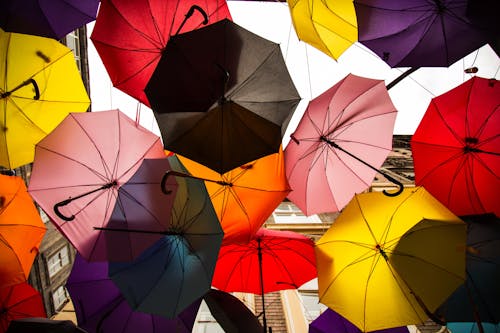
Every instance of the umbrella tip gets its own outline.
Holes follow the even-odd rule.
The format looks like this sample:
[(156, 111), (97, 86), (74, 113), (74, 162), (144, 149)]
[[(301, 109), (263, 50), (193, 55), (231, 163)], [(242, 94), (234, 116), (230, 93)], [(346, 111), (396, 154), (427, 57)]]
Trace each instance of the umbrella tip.
[(465, 73), (470, 74), (474, 74), (478, 72), (478, 67), (469, 67), (471, 68), (466, 68), (464, 71)]

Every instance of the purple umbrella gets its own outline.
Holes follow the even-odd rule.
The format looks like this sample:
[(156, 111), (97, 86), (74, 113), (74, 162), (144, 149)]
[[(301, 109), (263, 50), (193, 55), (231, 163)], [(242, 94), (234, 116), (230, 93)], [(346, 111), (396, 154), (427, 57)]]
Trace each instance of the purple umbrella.
[[(324, 312), (309, 325), (309, 333), (362, 333), (362, 331), (353, 324), (333, 310), (328, 309)], [(400, 327), (392, 328), (382, 330), (372, 331), (374, 333), (409, 333), (409, 329), (405, 326)]]
[(4, 31), (20, 33), (45, 37), (60, 39), (72, 31), (75, 30), (96, 19), (97, 12), (99, 4), (99, 0), (53, 0), (49, 1), (29, 0), (2, 0), (0, 3), (0, 26)]
[(73, 302), (79, 326), (91, 333), (144, 333), (167, 332), (190, 333), (192, 329), (201, 300), (195, 302), (174, 319), (168, 319), (160, 316), (139, 312), (132, 310), (119, 290), (108, 277), (108, 262), (87, 262), (77, 253), (71, 273), (67, 281), (66, 287)]
[(467, 15), (467, 0), (405, 0), (354, 0), (358, 24), (359, 41), (373, 51), (392, 67), (447, 67), (487, 43), (490, 38), (490, 33), (471, 22)]

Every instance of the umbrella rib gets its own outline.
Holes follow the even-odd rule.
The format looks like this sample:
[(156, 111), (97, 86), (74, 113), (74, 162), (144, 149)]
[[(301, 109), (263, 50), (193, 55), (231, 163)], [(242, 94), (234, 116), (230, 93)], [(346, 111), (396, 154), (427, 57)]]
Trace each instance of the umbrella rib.
[[(128, 25), (137, 35), (141, 37), (146, 41), (151, 44), (156, 48), (157, 48), (159, 53), (164, 46), (160, 44), (160, 41), (155, 40), (151, 37), (147, 35), (141, 30), (132, 25), (130, 21), (126, 19), (126, 18), (115, 5), (112, 1), (107, 1), (107, 2), (121, 18), (122, 18), (126, 25)], [(109, 44), (102, 43), (101, 41), (102, 44), (107, 45)], [(153, 22), (154, 24), (154, 19)]]
[[(111, 197), (116, 196), (114, 197), (115, 204), (117, 199), (117, 195), (115, 196), (115, 192), (111, 188), (111, 190), (104, 191), (100, 193), (98, 193), (94, 199), (89, 201), (84, 207), (74, 214), (75, 215), (82, 211), (101, 196), (107, 194), (106, 199), (106, 204), (105, 211), (103, 215), (100, 223), (100, 227), (104, 227), (109, 220), (108, 213), (109, 215)], [(100, 239), (105, 234), (99, 231), (97, 237), (93, 243), (92, 248), (89, 253), (90, 257), (93, 257), (94, 253), (96, 249)], [(60, 224), (61, 227), (68, 223), (75, 223), (70, 221), (66, 221)]]

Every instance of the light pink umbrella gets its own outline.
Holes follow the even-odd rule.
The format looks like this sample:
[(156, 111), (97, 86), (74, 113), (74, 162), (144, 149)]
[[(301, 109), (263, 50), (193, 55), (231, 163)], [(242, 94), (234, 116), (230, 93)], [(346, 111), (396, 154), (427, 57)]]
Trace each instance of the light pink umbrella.
[[(95, 228), (106, 227), (111, 218), (118, 219), (113, 223), (114, 228), (120, 222), (123, 229), (131, 228), (158, 231), (167, 229), (169, 212), (158, 208), (153, 208), (152, 200), (161, 205), (161, 198), (154, 198), (157, 194), (161, 195), (160, 181), (165, 170), (156, 171), (158, 181), (147, 190), (141, 192), (141, 199), (136, 194), (136, 186), (128, 182), (138, 178), (143, 179), (142, 183), (154, 183), (147, 177), (135, 175), (138, 170), (152, 178), (154, 174), (143, 166), (144, 159), (166, 159), (160, 137), (137, 124), (118, 109), (98, 112), (71, 113), (47, 136), (36, 145), (34, 163), (28, 191), (66, 238), (71, 242), (84, 258), (90, 261), (108, 260), (108, 249), (111, 235)], [(141, 206), (147, 214), (143, 220), (137, 216)], [(145, 239), (143, 233), (130, 232), (128, 237), (139, 237)], [(136, 210), (125, 209), (126, 202), (134, 203)], [(135, 221), (133, 226), (126, 225), (126, 221)], [(123, 237), (122, 233), (117, 232), (115, 237)], [(116, 202), (120, 212), (115, 211)], [(141, 251), (136, 251), (130, 259)], [(151, 245), (155, 238), (150, 237)]]
[[(354, 195), (367, 189), (373, 181), (375, 175), (391, 150), (394, 124), (397, 113), (385, 86), (384, 81), (356, 76), (349, 73), (345, 78), (311, 101), (302, 117), (285, 150), (285, 164), (287, 177), (292, 190), (287, 197), (294, 203), (308, 216), (319, 213), (340, 211), (351, 199)], [(402, 184), (388, 175), (384, 175), (402, 190)], [(400, 191), (388, 194), (397, 195)]]

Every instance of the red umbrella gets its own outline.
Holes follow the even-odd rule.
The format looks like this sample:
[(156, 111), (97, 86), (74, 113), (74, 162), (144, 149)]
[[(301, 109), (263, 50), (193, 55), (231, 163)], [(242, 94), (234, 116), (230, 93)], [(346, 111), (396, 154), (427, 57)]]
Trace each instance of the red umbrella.
[(472, 215), (492, 212), (500, 216), (499, 198), (500, 194), (500, 134), (500, 85), (497, 80), (482, 78), (476, 76), (442, 95), (433, 98), (411, 140), (412, 154), (413, 154), (416, 184), (423, 186), (453, 212), (457, 215)]
[(107, 0), (101, 0), (101, 4), (93, 31), (91, 35), (91, 39), (104, 64), (114, 86), (143, 103), (149, 106), (149, 101), (143, 91), (155, 68), (170, 37), (179, 33), (183, 33), (197, 29), (205, 25), (214, 23), (225, 18), (230, 18), (230, 13), (225, 0), (185, 0), (181, 1), (167, 0), (131, 0), (127, 1)]
[[(111, 250), (108, 243), (113, 236), (123, 241), (123, 233), (115, 232), (111, 233), (95, 229), (95, 227), (105, 227), (112, 218), (114, 227), (128, 228), (154, 231), (165, 230), (168, 226), (169, 220), (160, 216), (169, 216), (167, 196), (161, 194), (160, 180), (165, 169), (161, 168), (153, 172), (150, 164), (142, 163), (147, 159), (165, 159), (165, 154), (159, 137), (148, 130), (138, 125), (134, 121), (118, 110), (96, 112), (72, 113), (67, 117), (46, 137), (35, 146), (35, 158), (28, 191), (62, 233), (88, 261), (107, 260)], [(141, 239), (140, 244), (145, 239), (143, 233), (127, 233), (129, 237)], [(130, 260), (142, 251), (131, 251)], [(149, 238), (150, 246), (159, 236), (153, 234), (154, 238)], [(153, 209), (154, 204), (164, 205), (163, 212), (161, 207)], [(156, 185), (154, 181), (154, 175), (158, 175)], [(137, 216), (144, 213), (142, 220)], [(123, 246), (124, 255), (127, 249)]]
[(317, 277), (314, 243), (311, 239), (303, 235), (289, 231), (278, 231), (261, 228), (250, 242), (245, 244), (228, 244), (221, 247), (212, 282), (214, 287), (227, 292), (247, 292), (262, 295), (264, 326), (266, 326), (264, 303), (264, 293), (297, 288), (303, 284)]
[[(350, 74), (310, 102), (288, 144), (285, 149), (285, 163), (287, 177), (292, 190), (288, 196), (307, 216), (319, 213), (340, 211), (354, 195), (367, 189), (371, 184), (375, 175), (391, 150), (394, 124), (397, 112), (386, 89), (384, 81), (361, 77)], [(383, 176), (394, 182), (402, 189), (402, 184), (387, 175)]]
[(0, 289), (0, 333), (5, 333), (11, 321), (16, 319), (32, 317), (46, 317), (46, 315), (42, 299), (40, 293), (27, 283), (23, 282), (12, 286), (6, 287)]

